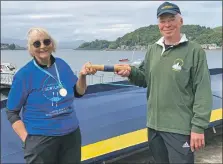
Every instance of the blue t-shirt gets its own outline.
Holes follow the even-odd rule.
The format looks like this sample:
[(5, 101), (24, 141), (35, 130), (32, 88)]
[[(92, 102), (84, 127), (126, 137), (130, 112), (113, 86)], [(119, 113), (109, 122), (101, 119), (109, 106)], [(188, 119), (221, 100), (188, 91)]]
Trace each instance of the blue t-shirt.
[[(78, 127), (79, 123), (76, 115), (74, 103), (74, 90), (73, 88), (76, 83), (78, 79), (71, 69), (69, 65), (63, 60), (59, 58), (55, 58), (55, 62), (54, 64), (48, 68), (43, 68), (55, 77), (53, 78), (48, 75), (35, 66), (33, 60), (32, 60), (23, 67), (15, 74), (11, 88), (8, 97), (7, 106), (8, 110), (22, 110), (22, 119), (25, 125), (28, 134), (36, 135), (55, 136), (59, 136), (67, 134), (73, 131)], [(58, 79), (55, 67), (56, 62), (57, 69), (59, 74), (60, 80), (63, 86), (67, 91), (67, 95), (64, 97), (59, 94), (60, 86), (57, 80)]]

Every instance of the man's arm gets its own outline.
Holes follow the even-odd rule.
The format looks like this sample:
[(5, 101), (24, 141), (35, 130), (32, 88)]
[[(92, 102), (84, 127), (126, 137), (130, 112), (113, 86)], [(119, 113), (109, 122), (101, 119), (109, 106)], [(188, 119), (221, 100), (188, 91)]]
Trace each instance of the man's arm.
[(211, 84), (210, 75), (207, 63), (205, 51), (202, 49), (200, 49), (199, 54), (198, 53), (200, 59), (199, 59), (197, 64), (193, 69), (193, 75), (192, 73), (193, 81), (193, 89), (195, 96), (193, 107), (193, 108), (194, 115), (191, 122), (192, 126), (192, 127), (191, 131), (197, 133), (204, 133), (204, 131), (208, 126), (209, 124), (212, 107), (212, 95)]
[(146, 88), (147, 86), (147, 84), (145, 74), (145, 60), (140, 64), (139, 68), (137, 68), (133, 66), (131, 66), (131, 70), (130, 74), (128, 78), (129, 78), (130, 83), (133, 83), (134, 85), (138, 85), (137, 86)]
[(139, 66), (138, 68), (137, 68), (133, 66), (131, 66), (131, 70), (130, 74), (128, 78), (130, 82), (137, 86), (146, 88), (147, 86), (147, 81), (146, 77), (147, 78), (145, 74), (148, 64), (149, 60), (149, 56), (151, 49), (151, 45), (148, 45), (147, 50), (145, 57), (143, 61)]
[[(128, 66), (129, 68), (129, 70), (122, 70), (117, 72), (115, 72), (119, 75), (123, 77), (128, 77), (129, 82), (137, 86), (146, 88), (147, 87), (147, 83), (146, 78), (147, 78), (145, 74), (147, 67), (148, 63), (147, 63), (149, 59), (148, 59), (150, 52), (151, 46), (149, 45), (147, 49), (147, 52), (144, 59), (141, 64), (140, 64), (138, 68), (134, 67), (136, 66), (131, 66), (127, 64), (123, 64), (124, 66)], [(118, 65), (120, 65), (119, 63)]]

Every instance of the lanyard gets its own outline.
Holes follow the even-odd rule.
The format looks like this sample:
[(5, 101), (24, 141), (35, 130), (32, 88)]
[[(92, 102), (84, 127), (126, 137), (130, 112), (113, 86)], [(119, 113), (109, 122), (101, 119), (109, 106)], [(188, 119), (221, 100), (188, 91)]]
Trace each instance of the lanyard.
[(62, 88), (63, 88), (63, 86), (60, 80), (60, 78), (57, 68), (56, 61), (54, 64), (56, 72), (58, 79), (57, 79), (51, 74), (42, 68), (38, 66), (35, 60), (33, 60), (34, 65), (41, 71), (45, 73), (56, 80), (57, 81), (59, 86)]

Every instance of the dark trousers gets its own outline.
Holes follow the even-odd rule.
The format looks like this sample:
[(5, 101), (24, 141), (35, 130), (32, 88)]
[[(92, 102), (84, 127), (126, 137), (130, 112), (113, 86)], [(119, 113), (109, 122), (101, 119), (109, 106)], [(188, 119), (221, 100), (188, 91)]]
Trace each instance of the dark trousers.
[(190, 146), (190, 136), (188, 135), (184, 135), (173, 133), (164, 132), (153, 130), (155, 129), (148, 128), (148, 136), (149, 146), (149, 150), (152, 155), (154, 159), (155, 163), (179, 163), (177, 164), (184, 163), (193, 164), (194, 162), (194, 154), (191, 150), (189, 146)]
[(40, 163), (43, 164), (66, 164), (70, 163), (75, 164), (80, 164), (81, 160), (81, 135), (80, 130), (78, 127), (75, 131), (69, 134), (62, 136), (46, 136), (28, 135), (25, 141), (24, 146), (24, 158), (28, 164)]

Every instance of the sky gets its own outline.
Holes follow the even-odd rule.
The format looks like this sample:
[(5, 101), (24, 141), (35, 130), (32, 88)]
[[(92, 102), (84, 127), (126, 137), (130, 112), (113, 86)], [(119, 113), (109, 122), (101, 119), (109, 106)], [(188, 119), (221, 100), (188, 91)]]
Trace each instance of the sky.
[[(120, 37), (141, 27), (148, 26), (152, 24), (157, 24), (156, 12), (159, 5), (164, 1), (64, 1), (41, 1), (1, 1), (1, 37), (20, 39), (26, 39), (27, 31), (32, 27), (41, 27), (46, 28), (53, 38), (59, 42), (62, 41), (73, 41), (77, 40), (92, 41), (96, 39), (115, 40)], [(173, 1), (180, 7), (184, 22), (184, 24), (197, 24), (208, 27), (222, 26), (222, 1), (185, 1), (179, 2)]]

